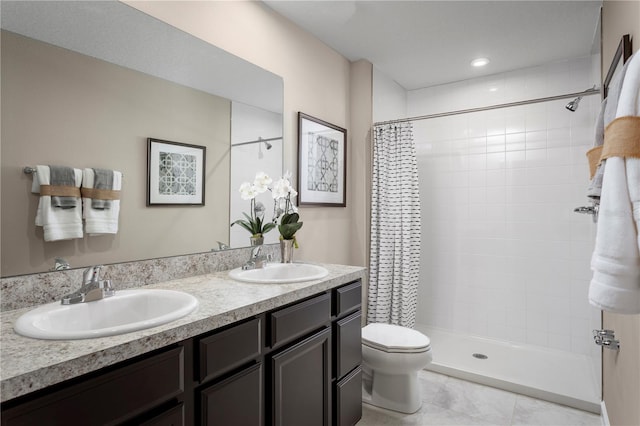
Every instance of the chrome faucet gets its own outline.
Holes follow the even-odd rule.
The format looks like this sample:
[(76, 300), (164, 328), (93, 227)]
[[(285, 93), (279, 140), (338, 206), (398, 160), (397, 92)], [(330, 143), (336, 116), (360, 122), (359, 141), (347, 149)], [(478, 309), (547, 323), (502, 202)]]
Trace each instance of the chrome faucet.
[(90, 302), (91, 302), (115, 295), (115, 290), (112, 285), (111, 280), (100, 280), (100, 273), (103, 267), (101, 264), (87, 268), (83, 273), (83, 282), (81, 288), (74, 293), (64, 296), (61, 300), (61, 304), (65, 305)]
[(248, 270), (253, 269), (264, 268), (268, 258), (262, 254), (262, 246), (258, 245), (252, 249), (249, 260), (242, 267), (243, 270)]

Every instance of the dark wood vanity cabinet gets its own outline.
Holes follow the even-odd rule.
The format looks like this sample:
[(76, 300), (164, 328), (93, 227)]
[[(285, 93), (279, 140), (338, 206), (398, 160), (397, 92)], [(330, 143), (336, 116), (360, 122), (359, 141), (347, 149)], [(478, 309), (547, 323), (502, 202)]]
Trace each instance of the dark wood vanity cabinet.
[(307, 426), (354, 425), (361, 417), (361, 282), (357, 281), (257, 316), (101, 370), (7, 402), (2, 408), (1, 425), (13, 425), (123, 424), (156, 426), (205, 425)]
[(107, 425), (124, 424), (181, 425), (185, 424), (184, 404), (181, 398), (185, 389), (185, 346), (175, 345), (105, 369), (97, 373), (87, 375), (41, 391), (16, 404), (12, 400), (7, 404), (3, 404), (1, 422), (3, 426), (64, 425)]

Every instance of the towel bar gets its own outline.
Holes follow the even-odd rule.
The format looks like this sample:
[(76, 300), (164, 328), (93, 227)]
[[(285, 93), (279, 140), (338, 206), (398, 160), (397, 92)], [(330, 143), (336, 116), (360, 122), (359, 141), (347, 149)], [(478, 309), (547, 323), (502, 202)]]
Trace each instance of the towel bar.
[(29, 166), (25, 166), (23, 169), (23, 173), (26, 174), (33, 174), (37, 173), (37, 169), (34, 167)]

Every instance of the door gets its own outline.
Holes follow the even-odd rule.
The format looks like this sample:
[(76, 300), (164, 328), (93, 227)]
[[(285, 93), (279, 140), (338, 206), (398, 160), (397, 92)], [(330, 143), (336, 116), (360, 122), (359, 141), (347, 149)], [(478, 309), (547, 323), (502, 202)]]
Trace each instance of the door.
[(277, 426), (329, 426), (331, 419), (331, 329), (327, 328), (296, 344), (272, 356), (271, 369), (273, 412), (273, 424)]

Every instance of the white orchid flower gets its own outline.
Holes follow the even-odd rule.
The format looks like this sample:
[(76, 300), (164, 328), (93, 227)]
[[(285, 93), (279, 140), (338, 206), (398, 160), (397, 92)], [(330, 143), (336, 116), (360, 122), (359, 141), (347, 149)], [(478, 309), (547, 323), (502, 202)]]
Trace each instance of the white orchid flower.
[(257, 192), (259, 193), (263, 193), (269, 189), (269, 185), (272, 183), (272, 179), (266, 174), (263, 172), (258, 172), (256, 175), (254, 182), (254, 188), (255, 186)]
[(246, 183), (241, 184), (239, 191), (243, 200), (251, 200), (255, 198), (258, 193), (255, 186), (248, 182), (244, 182)]
[(274, 183), (272, 190), (272, 194), (274, 199), (285, 198), (288, 196), (291, 188), (288, 180), (283, 178), (282, 178)]

